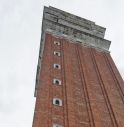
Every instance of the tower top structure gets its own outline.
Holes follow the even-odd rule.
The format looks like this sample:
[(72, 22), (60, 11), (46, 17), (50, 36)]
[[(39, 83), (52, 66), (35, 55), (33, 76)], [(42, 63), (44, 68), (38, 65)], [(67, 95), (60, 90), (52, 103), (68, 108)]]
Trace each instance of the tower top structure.
[(79, 42), (86, 45), (91, 46), (98, 49), (102, 50), (107, 51), (109, 50), (110, 44), (111, 42), (105, 39), (104, 38), (106, 28), (100, 26), (95, 24), (96, 23), (91, 21), (77, 16), (61, 10), (55, 8), (50, 6), (48, 7), (45, 6), (44, 9), (43, 15), (42, 32), (43, 34), (46, 30), (47, 31), (54, 33), (54, 34), (66, 37), (69, 39), (69, 38), (73, 40), (73, 39), (77, 42)]

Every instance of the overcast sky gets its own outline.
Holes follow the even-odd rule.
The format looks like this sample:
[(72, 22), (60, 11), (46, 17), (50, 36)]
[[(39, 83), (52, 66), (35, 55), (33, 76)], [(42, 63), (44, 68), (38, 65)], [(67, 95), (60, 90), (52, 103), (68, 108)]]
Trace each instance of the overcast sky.
[(124, 0), (0, 0), (0, 127), (31, 127), (32, 125), (34, 109), (35, 101), (34, 94), (36, 69), (37, 65), (39, 49), (41, 30), (43, 7), (44, 5), (48, 6), (50, 5), (55, 7), (85, 18), (96, 22), (96, 24), (100, 25), (107, 28), (105, 38), (112, 41), (110, 49), (113, 58), (116, 64), (119, 69), (122, 76), (124, 77)]

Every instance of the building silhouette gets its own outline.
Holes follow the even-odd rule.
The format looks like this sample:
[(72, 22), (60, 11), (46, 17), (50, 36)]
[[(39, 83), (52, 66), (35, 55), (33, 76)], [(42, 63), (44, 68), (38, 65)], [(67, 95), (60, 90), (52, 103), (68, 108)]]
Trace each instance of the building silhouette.
[(110, 54), (109, 49), (111, 42), (105, 39), (104, 40), (105, 28), (97, 25), (93, 22), (88, 20), (63, 11), (52, 7), (44, 7), (42, 27), (42, 31), (40, 49), (37, 70), (35, 92), (36, 102), (34, 114), (33, 127), (124, 127), (124, 83), (122, 78), (119, 73), (119, 72), (114, 63)]

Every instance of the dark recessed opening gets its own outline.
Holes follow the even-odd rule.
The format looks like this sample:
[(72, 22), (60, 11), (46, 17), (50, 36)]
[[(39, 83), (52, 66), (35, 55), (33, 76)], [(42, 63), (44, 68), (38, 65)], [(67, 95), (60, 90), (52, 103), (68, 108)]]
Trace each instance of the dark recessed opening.
[(61, 104), (60, 103), (59, 100), (56, 100), (55, 103), (57, 105)]
[(55, 55), (58, 56), (59, 56), (59, 53), (56, 52)]
[(59, 68), (59, 65), (55, 65), (56, 68)]
[(59, 84), (59, 81), (57, 80), (54, 82), (57, 84)]

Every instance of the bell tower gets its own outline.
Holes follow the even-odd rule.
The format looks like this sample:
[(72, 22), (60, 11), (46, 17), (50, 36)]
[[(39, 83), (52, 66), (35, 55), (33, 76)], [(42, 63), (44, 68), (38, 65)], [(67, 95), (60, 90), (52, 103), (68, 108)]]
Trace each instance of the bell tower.
[(38, 63), (37, 70), (35, 92), (36, 102), (34, 114), (33, 127), (124, 127), (124, 83), (122, 78), (119, 73), (119, 72), (114, 63), (110, 54), (109, 49), (111, 42), (105, 39), (104, 38), (106, 28), (97, 25), (93, 22), (83, 18), (74, 15), (52, 7), (44, 7), (42, 27), (42, 31)]

